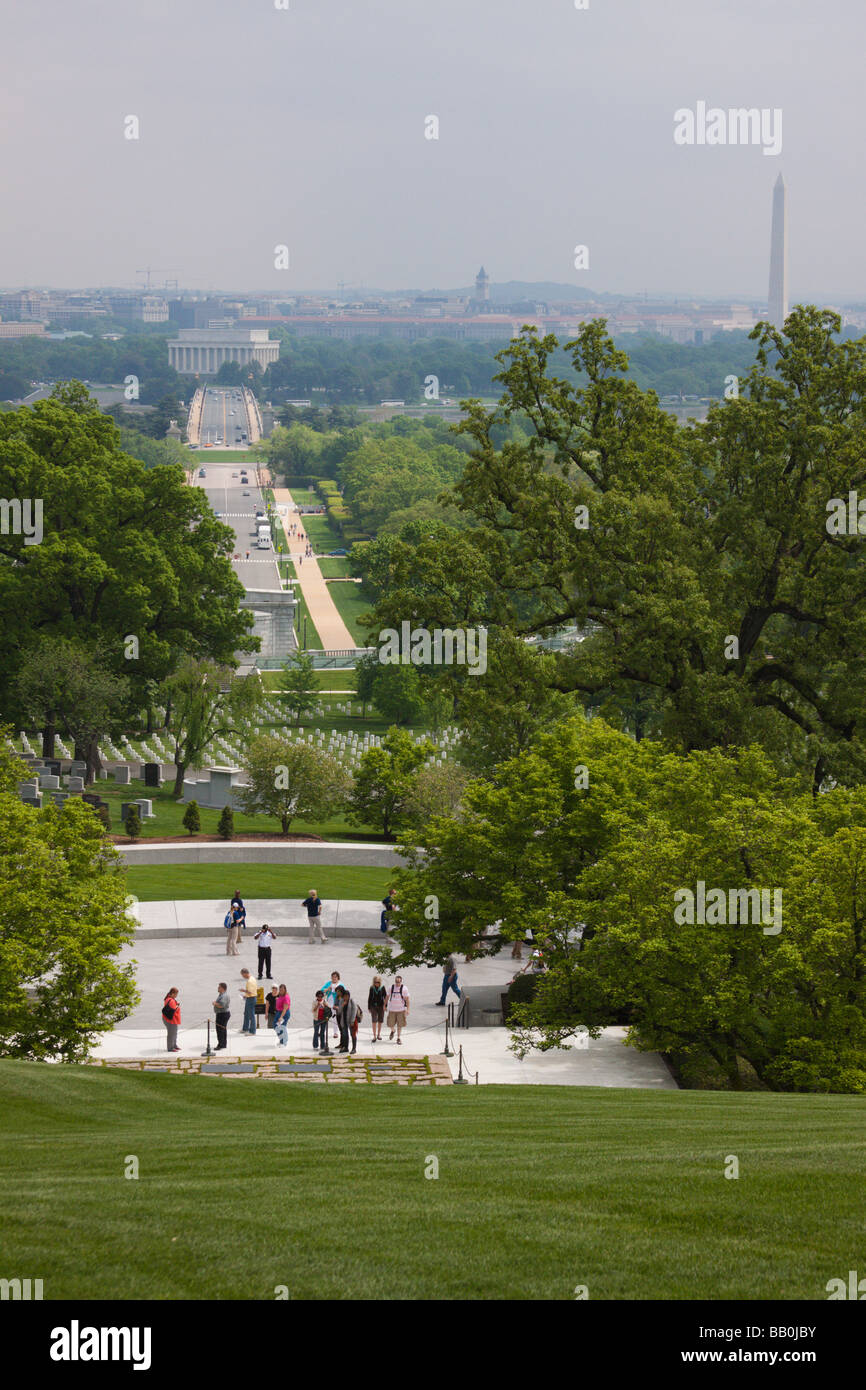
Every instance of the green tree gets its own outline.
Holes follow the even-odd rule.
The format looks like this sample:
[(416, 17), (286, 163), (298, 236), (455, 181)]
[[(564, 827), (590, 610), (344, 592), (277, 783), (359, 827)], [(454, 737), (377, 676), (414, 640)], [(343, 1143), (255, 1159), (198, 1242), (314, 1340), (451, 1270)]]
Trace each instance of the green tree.
[(250, 741), (244, 766), (248, 776), (248, 786), (241, 790), (241, 801), (246, 814), (265, 814), (279, 818), (283, 835), (287, 835), (293, 819), (322, 820), (332, 814), (345, 802), (352, 785), (351, 778), (339, 762), (328, 754), (305, 743), (266, 734)]
[(319, 690), (312, 654), (308, 652), (296, 651), (289, 656), (282, 669), (283, 673), (279, 688), (280, 696), (292, 715), (294, 722), (298, 723), (303, 715), (315, 705)]
[(56, 636), (37, 636), (23, 652), (14, 687), (17, 707), (24, 723), (41, 725), (43, 732), (43, 757), (53, 757), (56, 732), (61, 732), (74, 741), (76, 756), (87, 763), (87, 782), (92, 781), (102, 765), (97, 740), (106, 734), (119, 735), (122, 731), (122, 716), (128, 705), (129, 680), (111, 671), (104, 646)]
[(233, 839), (234, 835), (234, 823), (233, 808), (227, 804), (222, 809), (219, 819), (217, 829), (219, 836), (225, 840)]
[(10, 714), (14, 706), (14, 683), (24, 650), (36, 634), (101, 643), (114, 674), (130, 681), (130, 712), (143, 706), (148, 680), (163, 680), (174, 669), (180, 653), (231, 663), (237, 652), (255, 650), (251, 615), (238, 607), (244, 592), (231, 567), (234, 534), (215, 518), (201, 490), (188, 487), (180, 466), (150, 468), (122, 453), (114, 423), (94, 408), (80, 382), (59, 387), (55, 398), (0, 414), (0, 497), (42, 500), (42, 540), (29, 545), (24, 534), (0, 535), (0, 709)]
[(130, 806), (127, 811), (124, 826), (126, 833), (130, 840), (135, 841), (140, 837), (142, 830), (142, 825), (139, 812), (137, 806)]
[(379, 826), (387, 839), (405, 817), (406, 802), (413, 788), (419, 769), (436, 750), (428, 739), (416, 744), (408, 732), (391, 727), (380, 746), (369, 749), (362, 755), (350, 801), (350, 819), (357, 824)]
[(13, 794), (0, 792), (0, 933), (4, 942), (0, 958), (0, 1052), (9, 1057), (85, 1061), (97, 1035), (128, 1015), (137, 1001), (133, 964), (118, 963), (120, 950), (134, 941), (134, 925), (126, 914), (127, 894), (116, 851), (104, 840), (102, 827), (87, 805), (72, 799), (61, 809), (51, 805), (39, 811), (23, 806)]
[(173, 794), (177, 800), (183, 796), (183, 782), (187, 769), (201, 767), (204, 754), (216, 738), (225, 736), (236, 727), (239, 721), (250, 719), (259, 707), (264, 697), (261, 681), (256, 671), (242, 677), (235, 675), (229, 667), (204, 659), (188, 658), (181, 663), (175, 673), (164, 685), (165, 698), (171, 702), (171, 731), (175, 746), (176, 779)]
[(184, 813), (182, 824), (190, 836), (199, 833), (201, 829), (200, 813), (197, 802), (194, 798), (188, 804)]
[[(552, 633), (574, 623), (585, 638), (558, 659), (555, 686), (583, 700), (650, 698), (662, 732), (685, 750), (759, 741), (781, 766), (798, 765), (817, 789), (829, 775), (846, 781), (866, 771), (861, 735), (866, 703), (866, 571), (858, 536), (828, 534), (827, 503), (866, 482), (866, 340), (838, 342), (839, 318), (826, 310), (796, 308), (781, 331), (762, 324), (753, 332), (757, 357), (736, 398), (710, 409), (707, 423), (680, 430), (654, 397), (626, 379), (628, 361), (598, 322), (585, 326), (569, 348), (576, 385), (550, 369), (559, 345), (528, 330), (500, 355), (503, 398), (493, 413), (473, 402), (461, 429), (476, 445), (455, 490), (461, 507), (482, 524), (471, 534), (495, 580), (490, 612), (520, 636)], [(526, 422), (527, 437), (499, 446), (493, 436), (519, 412)], [(393, 590), (389, 602), (398, 606), (407, 595)]]
[(468, 772), (451, 758), (419, 768), (404, 804), (404, 813), (406, 824), (421, 829), (436, 817), (445, 817), (459, 818), (461, 800), (470, 778)]
[(427, 703), (417, 669), (412, 666), (377, 663), (378, 667), (375, 673), (373, 685), (373, 700), (380, 714), (397, 725), (418, 724), (423, 720)]

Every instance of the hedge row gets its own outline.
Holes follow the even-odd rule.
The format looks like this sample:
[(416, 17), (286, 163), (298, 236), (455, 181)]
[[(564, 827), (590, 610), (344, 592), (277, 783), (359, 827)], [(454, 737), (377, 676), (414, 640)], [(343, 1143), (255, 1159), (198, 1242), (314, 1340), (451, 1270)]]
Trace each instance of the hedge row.
[[(316, 490), (325, 502), (327, 517), (341, 537), (345, 540), (350, 540), (348, 523), (352, 520), (350, 510), (342, 500), (336, 481), (327, 479), (321, 479), (316, 481)], [(361, 533), (357, 533), (352, 539), (360, 538)]]

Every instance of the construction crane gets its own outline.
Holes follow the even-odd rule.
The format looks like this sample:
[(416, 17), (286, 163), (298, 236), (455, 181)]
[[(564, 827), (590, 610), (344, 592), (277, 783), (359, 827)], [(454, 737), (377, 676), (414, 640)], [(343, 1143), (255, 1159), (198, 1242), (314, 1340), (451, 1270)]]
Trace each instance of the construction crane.
[[(145, 288), (148, 292), (151, 287), (151, 273), (160, 273), (167, 274), (178, 269), (174, 267), (168, 268), (154, 268), (149, 266), (146, 268), (137, 270), (135, 274), (145, 274), (147, 278)], [(167, 281), (165, 287), (168, 288), (170, 282)], [(176, 280), (173, 286), (177, 286)]]

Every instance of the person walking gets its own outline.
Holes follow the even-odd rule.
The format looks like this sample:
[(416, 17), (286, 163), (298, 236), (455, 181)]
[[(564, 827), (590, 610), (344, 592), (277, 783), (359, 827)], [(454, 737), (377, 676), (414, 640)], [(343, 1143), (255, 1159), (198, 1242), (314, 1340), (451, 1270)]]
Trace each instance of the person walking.
[(389, 1040), (394, 1040), (395, 1030), (397, 1034), (397, 1043), (401, 1044), (401, 1033), (408, 1020), (410, 1000), (408, 992), (403, 985), (401, 976), (397, 976), (388, 994), (387, 1006), (388, 1010), (387, 1021), (390, 1031)]
[(280, 1046), (286, 1046), (288, 1038), (287, 1031), (287, 1026), (290, 1015), (290, 1006), (291, 1002), (286, 985), (281, 983), (278, 987), (276, 1001), (275, 1031)]
[(382, 901), (382, 910), (380, 918), (380, 931), (387, 936), (389, 930), (390, 914), (396, 907), (396, 897), (394, 887), (389, 887), (387, 895)]
[(443, 1007), (446, 1003), (446, 997), (449, 989), (453, 990), (459, 999), (462, 995), (457, 983), (458, 978), (458, 974), (453, 956), (449, 956), (445, 964), (444, 969), (441, 998), (437, 1003)]
[(171, 1052), (177, 1052), (181, 1050), (177, 1045), (178, 1028), (181, 1021), (181, 1013), (178, 999), (179, 989), (173, 986), (165, 996), (162, 1008), (162, 1018), (166, 1028), (167, 1040), (166, 1051)]
[(384, 1020), (385, 1001), (387, 992), (382, 983), (381, 976), (374, 976), (368, 995), (368, 1008), (370, 1015), (372, 1027), (372, 1042), (381, 1041), (381, 1031)]
[(327, 1027), (326, 1004), (323, 990), (317, 990), (312, 1008), (313, 1026), (313, 1049), (326, 1048), (327, 1044)]
[(230, 1016), (230, 997), (228, 991), (228, 986), (226, 982), (219, 982), (217, 998), (213, 1002), (215, 1017), (217, 1044), (216, 1051), (227, 1049), (227, 1027)]
[(314, 944), (314, 934), (318, 932), (320, 942), (324, 944), (326, 940), (322, 925), (322, 901), (318, 896), (315, 888), (309, 890), (307, 898), (303, 901), (302, 906), (307, 910), (309, 934), (308, 944)]
[(255, 1036), (256, 1032), (256, 1013), (257, 985), (249, 970), (245, 968), (241, 972), (244, 983), (241, 993), (244, 1003), (244, 1015), (242, 1032)]
[(266, 976), (268, 980), (272, 980), (271, 949), (271, 943), (276, 940), (275, 933), (265, 923), (260, 930), (254, 935), (258, 948), (258, 979), (261, 980), (263, 968), (266, 968)]

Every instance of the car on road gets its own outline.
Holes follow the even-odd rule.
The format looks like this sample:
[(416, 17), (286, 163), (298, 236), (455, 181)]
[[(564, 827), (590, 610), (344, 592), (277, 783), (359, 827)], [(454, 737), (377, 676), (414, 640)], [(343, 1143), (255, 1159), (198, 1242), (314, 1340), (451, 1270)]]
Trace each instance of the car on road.
[(250, 495), (249, 491), (245, 490), (243, 493), (244, 498), (245, 497), (249, 497)]
[(238, 471), (237, 473), (236, 471), (232, 473), (232, 477), (234, 478), (238, 478)]
[(199, 471), (199, 477), (203, 479), (206, 475), (205, 469), (201, 468)]

